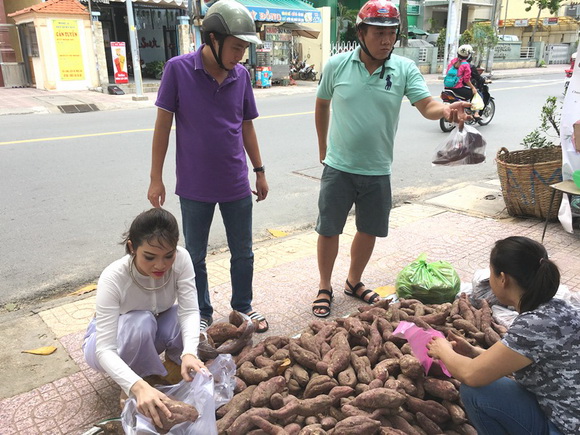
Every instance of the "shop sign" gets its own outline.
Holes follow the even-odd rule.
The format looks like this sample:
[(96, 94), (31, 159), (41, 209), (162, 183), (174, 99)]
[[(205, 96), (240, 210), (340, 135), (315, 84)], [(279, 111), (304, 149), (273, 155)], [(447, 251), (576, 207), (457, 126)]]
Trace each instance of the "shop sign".
[(111, 51), (113, 60), (114, 68), (114, 79), (116, 84), (128, 83), (128, 75), (126, 61), (126, 51), (125, 42), (115, 42), (111, 41)]
[(264, 8), (251, 6), (247, 6), (253, 17), (254, 21), (279, 22), (311, 23), (321, 23), (321, 16), (320, 12), (315, 10), (313, 11), (299, 10), (275, 8)]
[(85, 76), (79, 29), (78, 20), (52, 20), (60, 76), (60, 80), (68, 81), (84, 80)]
[(517, 27), (524, 27), (528, 26), (529, 20), (527, 19), (518, 19), (514, 20), (514, 26)]
[(548, 17), (543, 19), (543, 25), (557, 25), (558, 23), (558, 17)]

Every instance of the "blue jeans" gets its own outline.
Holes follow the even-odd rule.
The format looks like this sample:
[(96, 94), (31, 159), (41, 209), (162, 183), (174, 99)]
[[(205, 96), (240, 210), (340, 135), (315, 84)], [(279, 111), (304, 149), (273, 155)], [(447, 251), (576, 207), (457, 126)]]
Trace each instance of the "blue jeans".
[(534, 395), (516, 382), (508, 378), (504, 377), (484, 387), (470, 387), (462, 384), (460, 389), (461, 397), (466, 411), (470, 420), (480, 435), (518, 435), (522, 434), (533, 435), (554, 435), (561, 434), (556, 427), (547, 417), (541, 409)]
[[(229, 250), (231, 254), (230, 271), (232, 291), (231, 304), (232, 309), (245, 313), (250, 312), (253, 295), (252, 290), (254, 256), (252, 248), (252, 199), (251, 195), (240, 200), (218, 204), (225, 228)], [(202, 318), (211, 318), (213, 313), (209, 295), (206, 259), (209, 233), (214, 213), (216, 203), (210, 203), (191, 200), (180, 197), (185, 245), (191, 257), (194, 267), (200, 314)]]

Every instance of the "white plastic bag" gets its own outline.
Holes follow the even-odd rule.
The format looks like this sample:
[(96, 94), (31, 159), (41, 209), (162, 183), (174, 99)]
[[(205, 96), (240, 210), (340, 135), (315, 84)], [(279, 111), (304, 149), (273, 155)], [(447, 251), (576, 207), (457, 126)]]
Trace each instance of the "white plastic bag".
[[(159, 391), (174, 399), (194, 406), (199, 414), (199, 418), (193, 423), (185, 422), (173, 427), (168, 433), (172, 435), (217, 435), (217, 429), (215, 415), (215, 410), (220, 406), (228, 402), (233, 397), (235, 366), (232, 356), (227, 353), (219, 356), (208, 366), (209, 374), (196, 373), (192, 382), (182, 381), (176, 385), (158, 387)], [(156, 435), (160, 433), (156, 431), (153, 421), (138, 412), (135, 398), (131, 397), (126, 402), (121, 417), (124, 430), (127, 435)]]
[(456, 165), (478, 164), (485, 161), (485, 157), (486, 141), (478, 130), (469, 125), (465, 124), (461, 132), (457, 127), (451, 132), (444, 142), (439, 145), (432, 160), (433, 165), (449, 166)]
[(483, 110), (485, 106), (483, 100), (481, 96), (478, 92), (476, 92), (471, 100), (472, 106), (471, 105), (472, 110), (477, 110), (475, 111)]

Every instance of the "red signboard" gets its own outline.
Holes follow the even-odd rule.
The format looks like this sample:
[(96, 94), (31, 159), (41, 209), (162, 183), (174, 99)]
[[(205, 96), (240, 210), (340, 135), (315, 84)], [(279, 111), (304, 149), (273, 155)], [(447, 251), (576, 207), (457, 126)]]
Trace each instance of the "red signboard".
[(114, 78), (116, 84), (121, 84), (128, 83), (128, 75), (127, 70), (126, 55), (125, 42), (110, 42), (114, 68)]

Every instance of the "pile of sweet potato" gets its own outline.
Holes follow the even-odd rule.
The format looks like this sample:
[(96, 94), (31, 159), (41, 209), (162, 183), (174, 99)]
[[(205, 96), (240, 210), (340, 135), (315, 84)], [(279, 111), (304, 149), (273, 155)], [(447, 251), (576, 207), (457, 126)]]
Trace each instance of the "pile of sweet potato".
[(401, 320), (413, 322), (421, 327), (432, 328), (462, 336), (473, 345), (488, 348), (506, 331), (492, 320), (490, 307), (485, 303), (477, 310), (463, 294), (452, 304), (426, 305), (417, 300), (407, 299), (391, 304), (383, 300), (372, 306), (360, 307), (358, 312), (348, 317), (330, 321), (314, 320), (299, 338), (269, 337), (254, 346), (248, 345), (235, 357), (238, 368), (235, 395), (231, 401), (216, 411), (218, 433), (231, 435), (252, 434), (301, 434), (367, 435), (380, 434), (476, 434), (475, 429), (469, 424), (459, 398), (459, 382), (442, 374), (439, 366), (434, 364), (428, 376), (406, 341), (392, 335)]
[(253, 334), (256, 329), (256, 323), (247, 316), (237, 311), (231, 311), (227, 322), (219, 322), (212, 325), (204, 332), (201, 334), (200, 341), (198, 348), (198, 356), (204, 361), (208, 361), (214, 359), (220, 354), (227, 354), (236, 355), (246, 347), (251, 346)]

